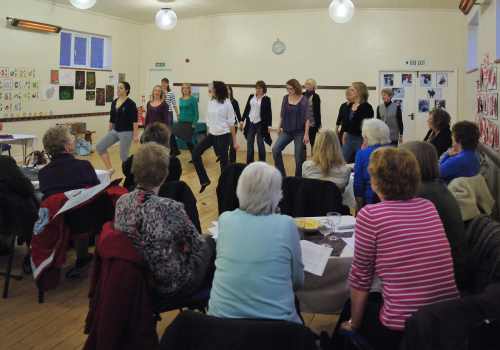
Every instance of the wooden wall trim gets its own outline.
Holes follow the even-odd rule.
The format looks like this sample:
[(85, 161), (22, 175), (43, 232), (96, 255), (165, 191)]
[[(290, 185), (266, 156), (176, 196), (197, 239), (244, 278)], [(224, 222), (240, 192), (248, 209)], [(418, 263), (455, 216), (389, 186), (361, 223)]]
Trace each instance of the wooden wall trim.
[(108, 69), (89, 68), (85, 68), (69, 67), (64, 67), (62, 66), (58, 68), (61, 70), (67, 70), (84, 71), (101, 72), (112, 72), (112, 70)]
[(472, 68), (474, 69), (470, 69), (466, 71), (466, 75), (467, 74), (473, 73), (479, 70), (479, 68)]
[[(324, 85), (319, 85), (318, 84), (317, 89), (322, 90), (345, 90), (350, 86)], [(234, 88), (255, 88), (255, 84), (228, 84)], [(267, 87), (270, 88), (285, 89), (287, 85), (268, 84)], [(196, 87), (208, 87), (208, 83), (189, 83), (191, 86)], [(376, 90), (376, 86), (370, 86), (369, 85), (368, 90)], [(183, 85), (183, 83), (174, 83), (174, 87), (175, 86), (179, 87)]]
[(99, 116), (104, 116), (109, 115), (109, 112), (97, 112), (93, 113), (87, 113), (71, 114), (49, 115), (39, 116), (17, 117), (0, 118), (0, 122), (19, 122), (32, 121), (43, 120), (62, 119), (77, 118), (81, 118)]

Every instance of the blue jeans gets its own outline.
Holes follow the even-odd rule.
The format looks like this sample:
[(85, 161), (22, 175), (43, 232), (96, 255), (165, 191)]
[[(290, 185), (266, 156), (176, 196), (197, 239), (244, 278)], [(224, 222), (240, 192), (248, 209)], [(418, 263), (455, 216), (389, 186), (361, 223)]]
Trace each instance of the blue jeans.
[(265, 162), (266, 160), (266, 152), (262, 134), (261, 122), (256, 124), (249, 122), (247, 137), (247, 164), (251, 164), (254, 160), (254, 147), (255, 139), (257, 139), (258, 152), (259, 160)]
[(286, 177), (286, 173), (283, 162), (282, 153), (283, 150), (289, 143), (294, 142), (295, 154), (295, 164), (296, 162), (295, 176), (301, 177), (302, 173), (302, 165), (305, 159), (305, 149), (303, 141), (304, 136), (304, 132), (288, 133), (283, 130), (279, 136), (275, 144), (272, 149), (272, 152), (276, 168), (280, 171), (284, 178)]
[(349, 134), (350, 133), (346, 133), (346, 141), (342, 146), (342, 151), (344, 159), (347, 163), (352, 163), (354, 162), (357, 151), (360, 149), (363, 142), (363, 138), (361, 136)]

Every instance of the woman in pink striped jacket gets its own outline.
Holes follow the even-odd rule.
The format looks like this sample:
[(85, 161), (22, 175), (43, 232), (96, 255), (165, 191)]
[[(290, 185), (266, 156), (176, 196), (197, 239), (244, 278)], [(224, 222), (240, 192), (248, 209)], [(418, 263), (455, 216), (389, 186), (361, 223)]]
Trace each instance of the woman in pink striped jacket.
[[(430, 201), (415, 197), (420, 181), (420, 169), (414, 156), (409, 151), (395, 148), (380, 148), (372, 154), (369, 167), (372, 188), (381, 199), (381, 203), (365, 206), (359, 213), (356, 221), (354, 258), (349, 278), (351, 290), (350, 319), (339, 326), (344, 330), (356, 332), (364, 337), (374, 349), (398, 349), (405, 326), (405, 321), (420, 308), (426, 305), (459, 297), (454, 277), (453, 264), (450, 247), (441, 221), (436, 209)], [(382, 280), (382, 294), (369, 292), (375, 275)], [(348, 319), (348, 308), (344, 314), (344, 320)]]

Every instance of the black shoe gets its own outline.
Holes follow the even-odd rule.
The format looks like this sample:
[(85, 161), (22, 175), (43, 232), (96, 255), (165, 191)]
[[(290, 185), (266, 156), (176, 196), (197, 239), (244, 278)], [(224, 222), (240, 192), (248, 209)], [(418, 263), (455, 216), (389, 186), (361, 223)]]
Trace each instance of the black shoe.
[(201, 189), (200, 189), (199, 193), (203, 193), (205, 191), (206, 187), (207, 187), (212, 183), (209, 181), (206, 183), (201, 185)]
[(82, 259), (77, 259), (75, 266), (68, 271), (65, 276), (69, 279), (76, 279), (81, 278), (88, 269), (90, 266), (93, 260), (93, 254), (88, 253), (88, 256)]

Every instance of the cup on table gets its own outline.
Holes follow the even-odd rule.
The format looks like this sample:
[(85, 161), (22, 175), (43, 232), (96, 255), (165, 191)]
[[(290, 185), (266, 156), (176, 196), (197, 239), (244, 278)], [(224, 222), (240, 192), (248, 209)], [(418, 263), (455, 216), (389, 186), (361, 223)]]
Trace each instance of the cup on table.
[(332, 234), (330, 236), (330, 240), (336, 240), (338, 239), (334, 234), (336, 231), (337, 226), (340, 225), (342, 216), (340, 213), (336, 212), (329, 212), (326, 214), (329, 225), (330, 226), (332, 230)]

